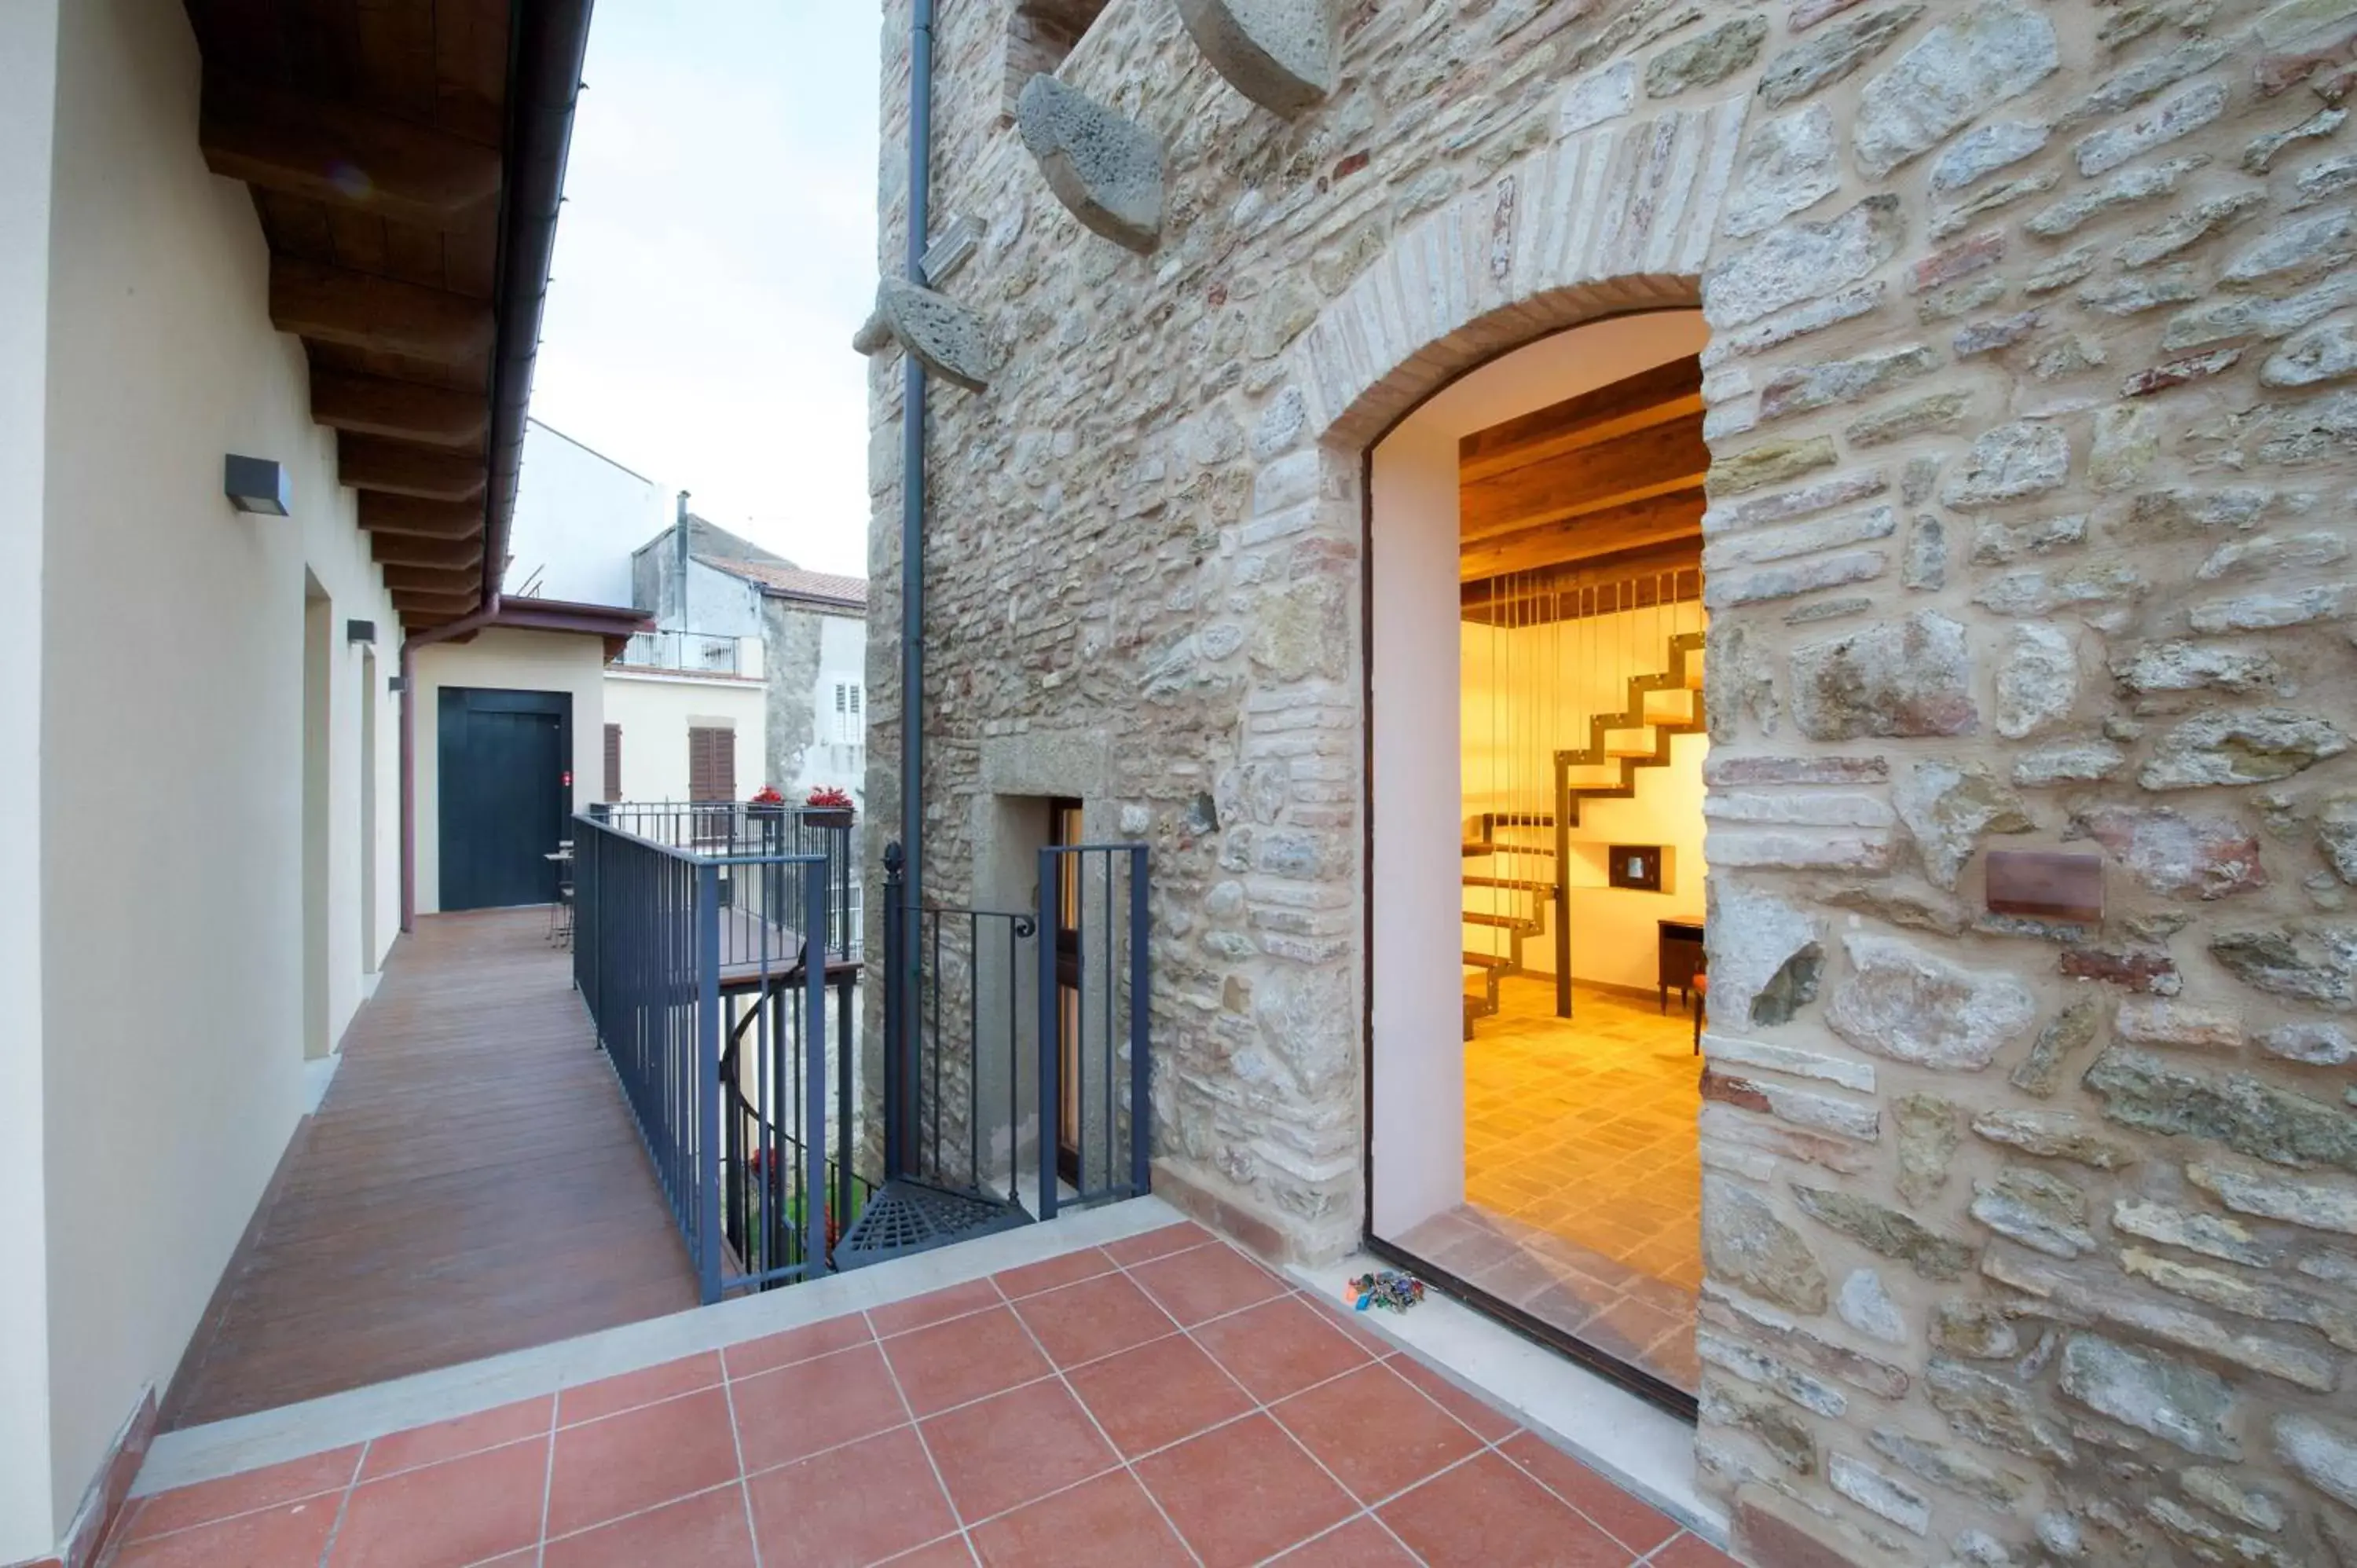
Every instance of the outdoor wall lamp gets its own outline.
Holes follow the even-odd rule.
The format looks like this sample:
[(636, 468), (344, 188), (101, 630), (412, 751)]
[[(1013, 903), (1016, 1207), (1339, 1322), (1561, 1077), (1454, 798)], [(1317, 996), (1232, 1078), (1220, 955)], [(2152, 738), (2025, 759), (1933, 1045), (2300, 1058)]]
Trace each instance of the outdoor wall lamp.
[(347, 636), (349, 643), (372, 646), (376, 639), (376, 626), (372, 620), (358, 619), (348, 619), (347, 624)]
[(251, 514), (287, 516), (291, 509), (291, 484), (283, 466), (274, 460), (233, 455), (224, 457), (224, 491), (236, 510)]
[(403, 676), (396, 674), (388, 679), (388, 692), (393, 694), (401, 694), (406, 691), (406, 682)]

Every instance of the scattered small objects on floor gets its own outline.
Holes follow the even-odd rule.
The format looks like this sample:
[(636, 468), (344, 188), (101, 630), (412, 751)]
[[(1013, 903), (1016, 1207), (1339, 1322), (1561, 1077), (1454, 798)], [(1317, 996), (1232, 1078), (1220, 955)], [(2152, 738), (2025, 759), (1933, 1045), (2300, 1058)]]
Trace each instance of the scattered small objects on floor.
[(1403, 1313), (1423, 1301), (1426, 1286), (1421, 1280), (1400, 1271), (1383, 1271), (1364, 1274), (1348, 1282), (1343, 1292), (1344, 1299), (1352, 1304), (1354, 1310), (1363, 1312), (1372, 1307)]

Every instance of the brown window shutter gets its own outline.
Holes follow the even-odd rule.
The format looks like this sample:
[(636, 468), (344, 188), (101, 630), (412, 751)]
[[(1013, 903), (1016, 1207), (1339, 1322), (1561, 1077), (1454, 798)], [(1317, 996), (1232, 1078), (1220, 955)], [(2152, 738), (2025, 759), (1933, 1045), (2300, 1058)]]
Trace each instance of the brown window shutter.
[(734, 755), (734, 729), (716, 727), (692, 727), (689, 732), (689, 785), (691, 800), (700, 802), (716, 802), (735, 800)]
[(692, 726), (688, 733), (689, 758), (689, 800), (695, 801), (709, 801), (712, 798), (710, 788), (711, 731)]
[(720, 800), (733, 800), (737, 799), (734, 763), (734, 728), (713, 730), (714, 760), (713, 765), (716, 793), (711, 798)]
[(603, 800), (609, 803), (619, 801), (622, 798), (621, 773), (621, 750), (622, 732), (619, 725), (607, 724), (603, 727), (603, 766), (604, 780)]

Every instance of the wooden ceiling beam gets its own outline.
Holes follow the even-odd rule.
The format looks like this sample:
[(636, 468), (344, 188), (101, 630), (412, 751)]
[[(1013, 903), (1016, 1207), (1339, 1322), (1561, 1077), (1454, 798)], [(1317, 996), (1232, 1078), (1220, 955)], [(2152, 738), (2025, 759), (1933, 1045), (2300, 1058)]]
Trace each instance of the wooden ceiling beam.
[(445, 541), (476, 540), (481, 535), (485, 511), (479, 501), (457, 502), (426, 499), (363, 489), (358, 498), (358, 525), (375, 533), (397, 534)]
[(1702, 411), (1699, 357), (1688, 356), (1465, 436), (1459, 442), (1460, 481), (1468, 483)]
[(486, 479), (484, 458), (380, 437), (340, 433), (339, 438), (339, 465), (341, 482), (359, 489), (444, 502), (471, 502), (481, 496)]
[(274, 327), (307, 338), (445, 365), (468, 365), (490, 352), (495, 338), (494, 317), (490, 305), (442, 290), (282, 255), (274, 255), (271, 265), (269, 310)]
[(383, 565), (453, 566), (479, 562), (481, 548), (479, 532), (457, 538), (440, 538), (371, 530), (370, 539), (372, 559)]
[(1639, 499), (1601, 511), (1499, 534), (1465, 547), (1460, 553), (1460, 579), (1469, 581), (1631, 552), (1690, 544), (1698, 552), (1702, 520), (1706, 500), (1696, 478), (1685, 489)]
[(412, 611), (436, 612), (440, 611), (455, 611), (462, 614), (475, 607), (479, 598), (479, 592), (476, 587), (454, 590), (392, 589), (389, 595), (395, 607), (405, 616)]
[(1633, 499), (1672, 492), (1696, 484), (1710, 464), (1699, 412), (1546, 460), (1521, 467), (1460, 488), (1460, 538), (1471, 542), (1614, 507)]
[(397, 222), (443, 231), (471, 231), (493, 221), (502, 176), (498, 149), (420, 124), (208, 72), (203, 95), (199, 138), (208, 166), (215, 175)]
[(315, 369), (311, 377), (312, 416), (317, 424), (357, 434), (394, 437), (441, 446), (479, 450), (489, 424), (489, 401), (479, 394), (376, 376)]
[(385, 584), (389, 589), (429, 593), (471, 594), (479, 587), (481, 577), (479, 556), (472, 562), (447, 567), (391, 564), (382, 568)]

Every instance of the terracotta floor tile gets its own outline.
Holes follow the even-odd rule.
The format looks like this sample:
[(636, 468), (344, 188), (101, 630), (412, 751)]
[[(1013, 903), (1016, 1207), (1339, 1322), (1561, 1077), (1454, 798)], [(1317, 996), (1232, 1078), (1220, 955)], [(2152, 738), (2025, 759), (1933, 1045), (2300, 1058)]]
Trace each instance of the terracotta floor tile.
[(342, 1494), (333, 1493), (245, 1513), (129, 1544), (111, 1560), (111, 1568), (315, 1568), (335, 1522)]
[(1273, 1406), (1271, 1412), (1365, 1504), (1376, 1504), (1476, 1452), (1483, 1444), (1468, 1428), (1384, 1365), (1372, 1364)]
[(1192, 1568), (1194, 1560), (1144, 1489), (1128, 1472), (1116, 1470), (1026, 1506), (974, 1529), (973, 1545), (987, 1568), (1062, 1568), (1083, 1561), (1128, 1568)]
[(914, 1428), (903, 1427), (750, 1478), (747, 1483), (764, 1568), (863, 1568), (954, 1531), (958, 1523)]
[(728, 1377), (738, 1379), (873, 1341), (875, 1334), (864, 1314), (855, 1313), (845, 1316), (823, 1320), (723, 1348), (722, 1355)]
[(1501, 1444), (1499, 1452), (1584, 1514), (1633, 1552), (1641, 1555), (1655, 1549), (1679, 1532), (1680, 1527), (1673, 1520), (1532, 1433), (1524, 1432)]
[(1285, 1283), (1232, 1248), (1220, 1244), (1158, 1259), (1132, 1267), (1130, 1273), (1139, 1286), (1179, 1323), (1189, 1326), (1286, 1292)]
[(1125, 1456), (1133, 1457), (1178, 1441), (1251, 1411), (1255, 1402), (1189, 1337), (1173, 1335), (1071, 1371), (1067, 1380)]
[(975, 1559), (963, 1536), (952, 1536), (888, 1561), (892, 1568), (974, 1568)]
[(540, 1535), (548, 1460), (547, 1439), (515, 1444), (361, 1485), (352, 1490), (328, 1560), (329, 1568), (458, 1568), (537, 1542)]
[(986, 1279), (958, 1284), (903, 1301), (871, 1309), (867, 1315), (877, 1336), (890, 1336), (1001, 1304), (1003, 1299), (995, 1284)]
[(1649, 1568), (1742, 1568), (1738, 1561), (1694, 1534), (1685, 1534), (1678, 1537), (1649, 1560)]
[(718, 1353), (706, 1352), (563, 1391), (558, 1397), (558, 1422), (568, 1426), (718, 1384), (722, 1377), (722, 1363)]
[(920, 1427), (960, 1516), (970, 1524), (1017, 1507), (1089, 1477), (1115, 1464), (1115, 1457), (1083, 1409), (1060, 1381), (1048, 1379), (925, 1421)]
[(1117, 1265), (1102, 1248), (1091, 1247), (996, 1274), (993, 1278), (1000, 1291), (1010, 1299), (1050, 1290), (1113, 1271)]
[(1371, 1360), (1363, 1347), (1327, 1322), (1318, 1309), (1289, 1295), (1201, 1326), (1194, 1336), (1203, 1348), (1258, 1400), (1272, 1402)]
[(1105, 1244), (1103, 1251), (1117, 1263), (1128, 1267), (1177, 1251), (1211, 1241), (1214, 1238), (1211, 1231), (1190, 1221), (1182, 1222)]
[(1468, 1426), (1485, 1442), (1495, 1443), (1518, 1429), (1521, 1423), (1453, 1384), (1439, 1374), (1405, 1355), (1394, 1357), (1388, 1363), (1392, 1369)]
[(1137, 1462), (1134, 1469), (1209, 1568), (1222, 1568), (1259, 1562), (1336, 1524), (1356, 1511), (1357, 1506), (1281, 1428), (1265, 1415), (1255, 1415)]
[(554, 1399), (542, 1396), (462, 1417), (391, 1434), (370, 1443), (360, 1474), (368, 1480), (546, 1434), (550, 1430)]
[(547, 1530), (558, 1536), (703, 1491), (737, 1478), (739, 1472), (727, 1392), (716, 1387), (557, 1432), (550, 1481)]
[(1014, 1308), (1059, 1367), (1074, 1367), (1178, 1331), (1168, 1315), (1125, 1274), (1115, 1273), (1030, 1296)]
[(1051, 1369), (1011, 1308), (1005, 1306), (956, 1318), (898, 1336), (885, 1342), (883, 1348), (911, 1410), (920, 1418), (1048, 1374)]
[(274, 1505), (343, 1488), (352, 1480), (362, 1454), (360, 1446), (354, 1445), (158, 1494), (140, 1500), (122, 1528), (122, 1538), (127, 1541), (182, 1529)]
[(546, 1543), (543, 1568), (647, 1568), (653, 1564), (694, 1565), (697, 1568), (753, 1568), (756, 1562), (742, 1487), (731, 1484)]
[(880, 1351), (873, 1345), (856, 1348), (731, 1384), (743, 1460), (748, 1473), (784, 1464), (907, 1423), (907, 1411)]
[(1416, 1561), (1379, 1521), (1362, 1516), (1277, 1558), (1272, 1568), (1416, 1568)]
[(1432, 1568), (1495, 1568), (1509, 1563), (1534, 1568), (1628, 1568), (1635, 1557), (1508, 1462), (1491, 1452), (1443, 1474), (1378, 1510), (1384, 1522)]

